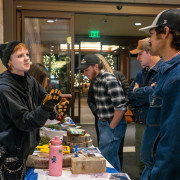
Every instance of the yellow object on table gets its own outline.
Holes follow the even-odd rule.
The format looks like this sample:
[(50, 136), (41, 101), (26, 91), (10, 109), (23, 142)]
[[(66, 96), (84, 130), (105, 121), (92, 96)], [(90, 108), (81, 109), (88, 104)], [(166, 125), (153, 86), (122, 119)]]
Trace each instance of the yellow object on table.
[(68, 146), (63, 146), (63, 154), (70, 154), (70, 147)]
[[(49, 146), (50, 145), (46, 144), (42, 146), (36, 146), (36, 150), (38, 150), (42, 152), (49, 153)], [(70, 154), (70, 147), (68, 146), (63, 146), (63, 154)]]
[(50, 145), (46, 144), (41, 146), (36, 146), (36, 150), (38, 150), (42, 152), (49, 153), (49, 146)]

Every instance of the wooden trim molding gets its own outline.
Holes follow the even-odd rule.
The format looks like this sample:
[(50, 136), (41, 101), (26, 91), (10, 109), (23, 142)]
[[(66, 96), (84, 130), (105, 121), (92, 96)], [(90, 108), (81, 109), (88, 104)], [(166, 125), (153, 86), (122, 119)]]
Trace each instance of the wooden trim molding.
[(70, 19), (74, 17), (74, 14), (72, 13), (54, 12), (49, 12), (34, 10), (36, 11), (32, 10), (34, 11), (30, 10), (22, 10), (24, 17), (33, 17), (40, 18), (44, 18), (49, 17), (47, 18), (52, 18), (56, 17), (57, 18)]
[(137, 4), (124, 4), (122, 5), (122, 9), (118, 10), (116, 4), (99, 3), (89, 2), (78, 2), (58, 1), (31, 1), (26, 0), (28, 1), (15, 0), (15, 5), (17, 9), (25, 10), (38, 10), (51, 11), (55, 11), (79, 13), (89, 13), (104, 14), (125, 15), (139, 15), (154, 16), (156, 15), (163, 10), (169, 8), (176, 8), (180, 6), (176, 5), (157, 5)]
[(4, 40), (3, 35), (3, 0), (0, 0), (0, 43), (3, 43)]

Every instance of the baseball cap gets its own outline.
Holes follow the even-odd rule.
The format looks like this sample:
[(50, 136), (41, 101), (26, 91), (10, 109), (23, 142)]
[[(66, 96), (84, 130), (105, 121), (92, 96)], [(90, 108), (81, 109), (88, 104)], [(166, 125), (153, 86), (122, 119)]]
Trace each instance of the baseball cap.
[(180, 9), (169, 9), (165, 10), (159, 13), (156, 17), (152, 24), (152, 25), (139, 29), (141, 31), (145, 32), (146, 34), (150, 34), (149, 31), (150, 29), (161, 26), (169, 26), (167, 27), (175, 29), (180, 30)]
[(99, 59), (96, 55), (92, 54), (89, 54), (85, 56), (84, 57), (81, 62), (79, 67), (77, 69), (81, 70), (85, 70), (87, 68), (91, 65), (99, 64)]
[(129, 52), (132, 54), (137, 54), (142, 51), (146, 51), (151, 49), (150, 43), (149, 42), (150, 38), (144, 38), (146, 39), (139, 40), (138, 43), (137, 48)]

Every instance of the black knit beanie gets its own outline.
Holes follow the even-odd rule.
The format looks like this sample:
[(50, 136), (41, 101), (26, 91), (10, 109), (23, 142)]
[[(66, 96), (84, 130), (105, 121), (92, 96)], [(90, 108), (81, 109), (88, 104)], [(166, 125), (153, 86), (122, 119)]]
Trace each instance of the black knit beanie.
[(17, 45), (22, 42), (18, 41), (10, 41), (12, 42), (8, 42), (7, 44), (0, 44), (0, 57), (4, 66), (7, 68), (8, 67), (8, 63), (10, 59), (10, 57), (16, 45)]

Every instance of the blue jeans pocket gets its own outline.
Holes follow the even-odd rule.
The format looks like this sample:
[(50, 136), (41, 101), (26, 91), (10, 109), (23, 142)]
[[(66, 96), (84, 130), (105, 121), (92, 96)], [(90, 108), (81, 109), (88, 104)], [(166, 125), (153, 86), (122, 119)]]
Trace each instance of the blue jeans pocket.
[(111, 164), (113, 166), (119, 171), (120, 171), (120, 164), (118, 154), (119, 147), (122, 140), (124, 136), (126, 128), (126, 124), (121, 124), (119, 123), (115, 129), (112, 129), (110, 126), (110, 122), (106, 122), (100, 121), (98, 123), (100, 133), (100, 137), (99, 148), (102, 154)]
[(110, 126), (110, 122), (106, 122), (100, 121), (98, 123), (100, 133), (100, 137), (99, 148), (101, 152), (105, 152), (107, 156), (108, 155), (112, 156), (113, 153), (111, 152), (118, 152), (119, 146), (121, 141), (124, 136), (126, 128), (126, 124), (118, 124), (118, 126), (114, 129), (113, 130)]

